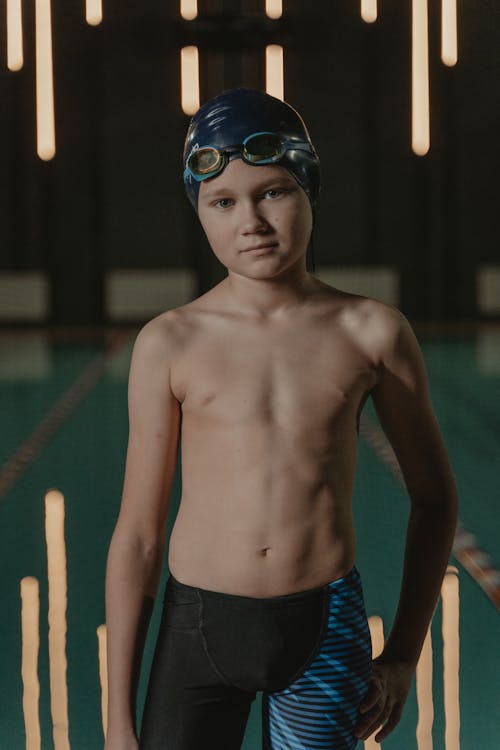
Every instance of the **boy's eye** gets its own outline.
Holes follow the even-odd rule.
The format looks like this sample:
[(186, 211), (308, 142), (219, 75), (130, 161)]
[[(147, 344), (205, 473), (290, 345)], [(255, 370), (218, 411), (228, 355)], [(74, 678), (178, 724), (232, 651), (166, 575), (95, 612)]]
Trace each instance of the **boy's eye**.
[[(271, 198), (278, 196), (287, 192), (291, 192), (291, 190), (287, 190), (278, 188), (274, 189), (269, 189), (265, 191), (262, 195), (264, 197), (271, 193), (272, 194)], [(219, 207), (223, 209), (229, 207), (227, 203), (230, 203), (232, 199), (228, 198), (221, 198), (213, 203), (214, 206)]]

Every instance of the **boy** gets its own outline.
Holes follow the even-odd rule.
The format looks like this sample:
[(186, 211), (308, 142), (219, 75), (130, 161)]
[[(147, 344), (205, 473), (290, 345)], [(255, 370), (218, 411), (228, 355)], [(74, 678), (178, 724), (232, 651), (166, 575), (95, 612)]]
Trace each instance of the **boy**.
[[(290, 105), (261, 92), (243, 88), (225, 91), (202, 106), (190, 122), (184, 150), (184, 184), (215, 255), (229, 271), (225, 279), (198, 299), (160, 315), (143, 327), (135, 342), (129, 378), (130, 432), (121, 509), (109, 550), (106, 590), (109, 686), (107, 750), (234, 750), (240, 748), (252, 700), (262, 690), (262, 747), (267, 750), (350, 750), (380, 727), (376, 741), (384, 739), (399, 721), (449, 558), (457, 517), (457, 496), (454, 478), (431, 404), (423, 358), (413, 331), (400, 311), (388, 304), (333, 288), (307, 273), (305, 259), (319, 193), (319, 161), (302, 118)], [(400, 463), (411, 501), (402, 588), (396, 618), (382, 654), (373, 662), (360, 576), (355, 564), (355, 535), (351, 510), (360, 414), (369, 395)], [(182, 440), (182, 498), (169, 544), (169, 577), (138, 744), (135, 727), (135, 700), (143, 643), (161, 573), (169, 498), (176, 462), (179, 436)]]

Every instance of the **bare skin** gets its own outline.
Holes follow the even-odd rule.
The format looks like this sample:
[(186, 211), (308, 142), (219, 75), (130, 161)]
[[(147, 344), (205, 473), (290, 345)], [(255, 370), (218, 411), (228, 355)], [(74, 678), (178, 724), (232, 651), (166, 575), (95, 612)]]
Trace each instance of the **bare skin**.
[[(355, 475), (360, 413), (367, 398), (371, 396), (382, 426), (396, 452), (407, 485), (411, 508), (399, 609), (382, 655), (375, 660), (372, 686), (361, 706), (356, 735), (364, 739), (385, 723), (374, 739), (381, 742), (398, 724), (437, 598), (451, 549), (457, 511), (456, 486), (431, 404), (422, 353), (408, 321), (394, 306), (332, 288), (305, 271), (305, 253), (311, 229), (311, 212), (307, 197), (287, 172), (275, 165), (255, 168), (235, 159), (217, 178), (201, 183), (198, 215), (215, 254), (228, 270), (227, 278), (195, 301), (157, 317), (143, 328), (136, 339), (129, 378), (130, 431), (122, 503), (109, 554), (106, 602), (108, 627), (109, 727), (105, 750), (135, 749), (135, 694), (142, 646), (164, 556), (168, 505), (179, 443), (182, 451), (182, 498), (169, 543), (168, 566), (179, 581), (211, 590), (264, 598), (304, 590), (344, 576), (356, 562), (351, 500)], [(259, 243), (274, 244), (265, 255), (244, 252)]]
[(308, 297), (298, 307), (275, 320), (243, 313), (229, 305), (224, 281), (208, 293), (175, 313), (178, 355), (171, 376), (172, 391), (182, 407), (182, 499), (169, 544), (168, 568), (179, 581), (203, 588), (248, 596), (267, 597), (305, 590), (346, 575), (355, 562), (355, 541), (351, 510), (351, 497), (355, 475), (358, 416), (363, 403), (377, 379), (376, 365), (369, 356), (363, 324), (363, 299), (342, 293), (315, 279)]

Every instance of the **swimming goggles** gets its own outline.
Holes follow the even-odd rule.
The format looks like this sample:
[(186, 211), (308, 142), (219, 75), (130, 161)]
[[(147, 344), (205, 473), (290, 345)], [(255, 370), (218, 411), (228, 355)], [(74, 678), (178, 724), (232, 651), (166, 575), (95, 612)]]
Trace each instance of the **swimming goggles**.
[(187, 165), (184, 171), (184, 181), (190, 175), (198, 182), (214, 176), (223, 170), (229, 161), (229, 154), (240, 151), (244, 161), (250, 164), (260, 165), (279, 161), (286, 151), (290, 149), (305, 150), (315, 156), (315, 152), (310, 141), (290, 140), (278, 133), (264, 131), (251, 134), (246, 137), (242, 143), (222, 149), (212, 146), (206, 146), (198, 148), (191, 153), (187, 161)]

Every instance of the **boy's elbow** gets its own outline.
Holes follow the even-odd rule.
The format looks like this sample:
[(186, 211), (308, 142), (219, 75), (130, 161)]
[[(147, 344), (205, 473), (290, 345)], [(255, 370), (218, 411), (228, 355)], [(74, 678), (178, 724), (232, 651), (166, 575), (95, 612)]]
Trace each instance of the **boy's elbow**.
[(456, 491), (444, 491), (431, 497), (427, 495), (423, 498), (412, 501), (412, 513), (426, 522), (435, 526), (440, 526), (443, 530), (455, 531), (458, 520), (458, 497)]
[(156, 533), (148, 533), (143, 530), (132, 529), (125, 525), (118, 523), (113, 534), (110, 545), (110, 553), (112, 548), (119, 550), (119, 554), (129, 554), (138, 560), (141, 560), (148, 565), (161, 565), (165, 547), (165, 535)]

